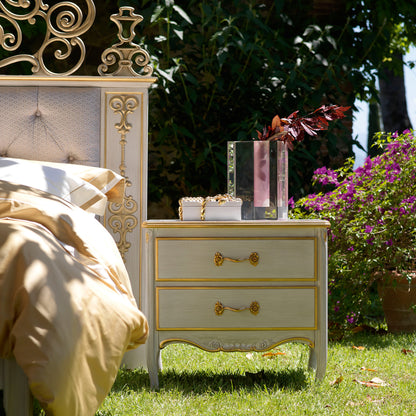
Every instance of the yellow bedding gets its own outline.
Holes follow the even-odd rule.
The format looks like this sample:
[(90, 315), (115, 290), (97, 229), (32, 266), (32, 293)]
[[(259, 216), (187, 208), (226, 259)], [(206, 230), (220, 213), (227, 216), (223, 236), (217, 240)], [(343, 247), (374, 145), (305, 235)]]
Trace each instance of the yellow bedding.
[(147, 321), (135, 304), (127, 273), (114, 241), (101, 224), (81, 209), (51, 194), (0, 180), (0, 357), (5, 358), (13, 355), (27, 376), (32, 393), (37, 398), (48, 414), (62, 416), (84, 416), (93, 415), (109, 391), (114, 381), (124, 352), (145, 342), (148, 331)]

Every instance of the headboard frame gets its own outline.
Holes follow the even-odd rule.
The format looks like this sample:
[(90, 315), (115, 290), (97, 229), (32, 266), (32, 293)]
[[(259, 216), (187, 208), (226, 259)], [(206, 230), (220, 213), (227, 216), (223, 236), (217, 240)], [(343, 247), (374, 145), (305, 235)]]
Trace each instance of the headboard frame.
[[(0, 48), (13, 55), (0, 59), (0, 68), (20, 62), (28, 62), (32, 64), (31, 69), (34, 75), (57, 76), (67, 76), (75, 73), (85, 61), (86, 53), (86, 48), (81, 36), (87, 32), (93, 25), (96, 14), (95, 6), (93, 0), (86, 0), (82, 2), (86, 11), (84, 15), (81, 7), (74, 2), (66, 1), (59, 2), (51, 7), (41, 0), (18, 0), (13, 3), (9, 0), (7, 6), (0, 1)], [(133, 42), (135, 35), (135, 27), (143, 20), (142, 16), (134, 13), (133, 7), (124, 6), (119, 8), (119, 13), (111, 15), (110, 19), (117, 25), (119, 42), (108, 48), (102, 54), (102, 62), (98, 68), (99, 75), (129, 76), (151, 76), (153, 69), (149, 64), (150, 59), (148, 53), (138, 45)], [(22, 21), (34, 25), (40, 18), (46, 26), (44, 37), (39, 49), (31, 54), (25, 53), (17, 53), (23, 42)], [(54, 71), (48, 67), (55, 62), (67, 62), (69, 66), (66, 70)], [(78, 49), (78, 56), (73, 63), (70, 58), (75, 56), (75, 49)], [(50, 58), (51, 62), (45, 62), (46, 58)], [(127, 37), (125, 30), (126, 26), (128, 28)]]
[(67, 70), (60, 73), (64, 75), (69, 75), (75, 72), (83, 64), (86, 53), (85, 45), (81, 38), (91, 27), (95, 20), (96, 10), (93, 0), (84, 0), (84, 6), (87, 10), (85, 16), (80, 6), (73, 2), (62, 1), (50, 7), (41, 0), (19, 0), (14, 2), (8, 1), (1, 5), (0, 21), (7, 26), (1, 25), (0, 36), (0, 45), (6, 51), (13, 52), (18, 51), (22, 45), (23, 37), (21, 22), (26, 22), (33, 25), (40, 19), (45, 23), (46, 29), (44, 38), (38, 50), (32, 54), (22, 53), (17, 53), (0, 61), (0, 67), (7, 66), (14, 63), (25, 61), (32, 64), (32, 70), (33, 74), (56, 75), (55, 71), (49, 70), (44, 58), (49, 50), (55, 48), (54, 58), (61, 61), (68, 59), (77, 47), (79, 51), (79, 59)]
[[(0, 75), (0, 155), (4, 156), (93, 165), (112, 169), (126, 178), (127, 188), (123, 204), (110, 204), (103, 220), (106, 227), (114, 237), (125, 262), (139, 307), (143, 304), (142, 273), (144, 265), (142, 259), (142, 232), (141, 225), (147, 218), (148, 89), (157, 79), (151, 76), (152, 70), (147, 52), (133, 42), (135, 26), (143, 19), (129, 7), (120, 8), (120, 13), (110, 16), (119, 28), (118, 36), (119, 42), (104, 51), (102, 55), (103, 62), (99, 67), (99, 76), (86, 76), (72, 75), (81, 63), (77, 62), (74, 68), (59, 75), (47, 69), (43, 58), (45, 49), (55, 43), (65, 45), (69, 54), (73, 47), (85, 48), (80, 37), (92, 25), (95, 15), (95, 6), (91, 0), (84, 0), (87, 16), (82, 16), (81, 8), (71, 2), (63, 1), (51, 7), (41, 0), (18, 0), (13, 2), (25, 12), (20, 15), (10, 12), (0, 0), (0, 47), (9, 51), (17, 50), (22, 38), (19, 22), (25, 19), (43, 18), (47, 23), (47, 31), (45, 39), (39, 50), (32, 55), (20, 54), (0, 60), (0, 68), (4, 68), (22, 60), (32, 62), (34, 75)], [(2, 21), (8, 22), (17, 33), (13, 36), (9, 29), (2, 27)], [(130, 26), (130, 36), (123, 36), (123, 22)], [(49, 20), (55, 14), (58, 18), (57, 29)], [(67, 53), (55, 53), (56, 59), (62, 59)], [(63, 7), (72, 11), (57, 11)], [(85, 51), (80, 54), (85, 58)], [(26, 4), (30, 9), (25, 11)]]

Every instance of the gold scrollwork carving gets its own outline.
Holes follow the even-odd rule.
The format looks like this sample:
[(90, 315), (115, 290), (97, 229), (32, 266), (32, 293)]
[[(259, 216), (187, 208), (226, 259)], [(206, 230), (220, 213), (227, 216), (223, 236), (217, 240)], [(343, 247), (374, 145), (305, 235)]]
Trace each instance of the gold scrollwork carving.
[(137, 97), (130, 95), (121, 95), (119, 96), (114, 96), (109, 102), (109, 106), (115, 113), (120, 115), (120, 122), (115, 124), (115, 128), (116, 128), (121, 137), (120, 141), (121, 149), (121, 156), (120, 173), (124, 178), (125, 176), (126, 167), (125, 162), (125, 149), (127, 142), (126, 137), (131, 128), (131, 124), (128, 122), (127, 118), (128, 114), (133, 113), (137, 108), (139, 104)]
[[(51, 7), (41, 0), (15, 0), (0, 1), (0, 47), (9, 52), (16, 51), (21, 46), (23, 37), (20, 22), (25, 21), (32, 25), (36, 24), (38, 17), (46, 23), (46, 30), (43, 42), (35, 54), (17, 54), (0, 60), (0, 68), (19, 62), (28, 62), (32, 64), (32, 73), (39, 75), (69, 75), (75, 72), (84, 62), (86, 54), (85, 46), (80, 36), (88, 31), (94, 22), (96, 12), (93, 0), (85, 0), (87, 11), (85, 17), (79, 6), (73, 2), (63, 1), (56, 4)], [(68, 64), (69, 69), (56, 72), (50, 69), (51, 62), (45, 64), (45, 56), (51, 56), (45, 52), (51, 51), (56, 61), (65, 61), (72, 55), (74, 48), (79, 48), (79, 57), (77, 62)], [(22, 13), (14, 13), (9, 7), (20, 8)]]
[(127, 234), (132, 231), (137, 227), (138, 223), (137, 217), (133, 215), (138, 210), (138, 205), (131, 195), (126, 195), (123, 204), (119, 204), (113, 203), (109, 204), (109, 210), (112, 214), (108, 221), (109, 226), (110, 226), (115, 234), (119, 234), (119, 239), (117, 243), (118, 248), (124, 261), (126, 261), (126, 254), (131, 246), (131, 243), (127, 241)]
[[(134, 8), (125, 6), (119, 8), (119, 14), (113, 14), (110, 18), (118, 26), (118, 36), (119, 42), (104, 51), (101, 57), (102, 61), (98, 68), (99, 75), (144, 76), (151, 76), (153, 69), (149, 64), (150, 60), (149, 53), (133, 42), (135, 35), (135, 28), (143, 19), (143, 17), (133, 12)], [(126, 38), (125, 34), (124, 25), (128, 28), (129, 34)]]
[[(131, 246), (127, 239), (127, 234), (135, 229), (138, 224), (137, 216), (133, 215), (138, 211), (138, 204), (131, 195), (127, 195), (127, 188), (123, 203), (124, 204), (110, 203), (108, 208), (111, 214), (108, 220), (109, 225), (115, 234), (119, 234), (119, 238), (117, 245), (124, 261), (126, 260), (125, 256)], [(120, 168), (120, 173), (126, 180), (126, 187), (130, 187), (131, 183), (126, 175), (126, 169), (125, 154), (127, 141), (126, 137), (132, 126), (128, 121), (127, 116), (138, 108), (139, 102), (136, 96), (132, 95), (121, 95), (110, 98), (109, 105), (113, 112), (120, 115), (120, 121), (114, 125), (120, 135), (121, 157)]]

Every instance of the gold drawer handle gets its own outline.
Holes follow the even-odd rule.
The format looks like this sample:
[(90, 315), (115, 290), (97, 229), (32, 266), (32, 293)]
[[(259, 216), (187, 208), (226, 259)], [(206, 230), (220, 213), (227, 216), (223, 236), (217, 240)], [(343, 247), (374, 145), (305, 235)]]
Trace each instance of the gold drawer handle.
[(247, 261), (249, 261), (253, 266), (257, 266), (257, 265), (259, 261), (259, 257), (258, 253), (254, 252), (252, 252), (248, 258), (242, 259), (233, 259), (228, 257), (224, 257), (220, 252), (216, 252), (214, 256), (214, 262), (216, 266), (221, 266), (224, 262), (225, 260), (230, 261), (236, 263)]
[(215, 305), (215, 314), (219, 316), (223, 314), (225, 310), (228, 310), (234, 312), (239, 312), (247, 310), (249, 310), (252, 314), (257, 315), (259, 312), (260, 306), (258, 302), (257, 301), (253, 301), (250, 305), (249, 307), (238, 308), (234, 308), (226, 306), (225, 306), (220, 302), (218, 301)]

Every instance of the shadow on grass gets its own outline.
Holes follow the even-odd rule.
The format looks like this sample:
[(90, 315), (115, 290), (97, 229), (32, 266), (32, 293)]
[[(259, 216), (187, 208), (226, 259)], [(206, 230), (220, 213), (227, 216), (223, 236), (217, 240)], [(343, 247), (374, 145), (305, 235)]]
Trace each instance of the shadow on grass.
[[(159, 384), (161, 390), (172, 390), (181, 391), (185, 393), (200, 394), (206, 394), (207, 391), (216, 392), (229, 392), (255, 390), (259, 388), (276, 389), (282, 389), (296, 391), (304, 389), (308, 383), (308, 377), (303, 369), (288, 369), (277, 372), (263, 370), (256, 373), (252, 373), (246, 372), (245, 374), (229, 373), (216, 373), (200, 371), (192, 372), (182, 371), (166, 370), (159, 373)], [(117, 378), (112, 390), (116, 391), (150, 389), (149, 378), (148, 373), (143, 370), (120, 370)]]
[(390, 347), (396, 345), (413, 345), (416, 337), (416, 333), (404, 333), (400, 334), (384, 333), (379, 333), (359, 332), (354, 334), (347, 334), (342, 340), (336, 341), (332, 341), (328, 344), (330, 348), (332, 343), (332, 345), (348, 346), (352, 344), (357, 345), (363, 345), (368, 348), (377, 349), (382, 349)]
[(175, 389), (198, 394), (206, 393), (207, 390), (213, 391), (230, 392), (234, 392), (239, 390), (244, 391), (255, 389), (263, 386), (270, 389), (275, 389), (302, 390), (307, 384), (307, 378), (303, 369), (290, 369), (282, 371), (262, 371), (255, 373), (246, 372), (245, 374), (227, 373), (210, 373), (199, 371), (193, 373), (185, 372), (178, 373), (174, 371), (169, 371), (163, 372), (159, 375), (160, 385), (162, 389)]

